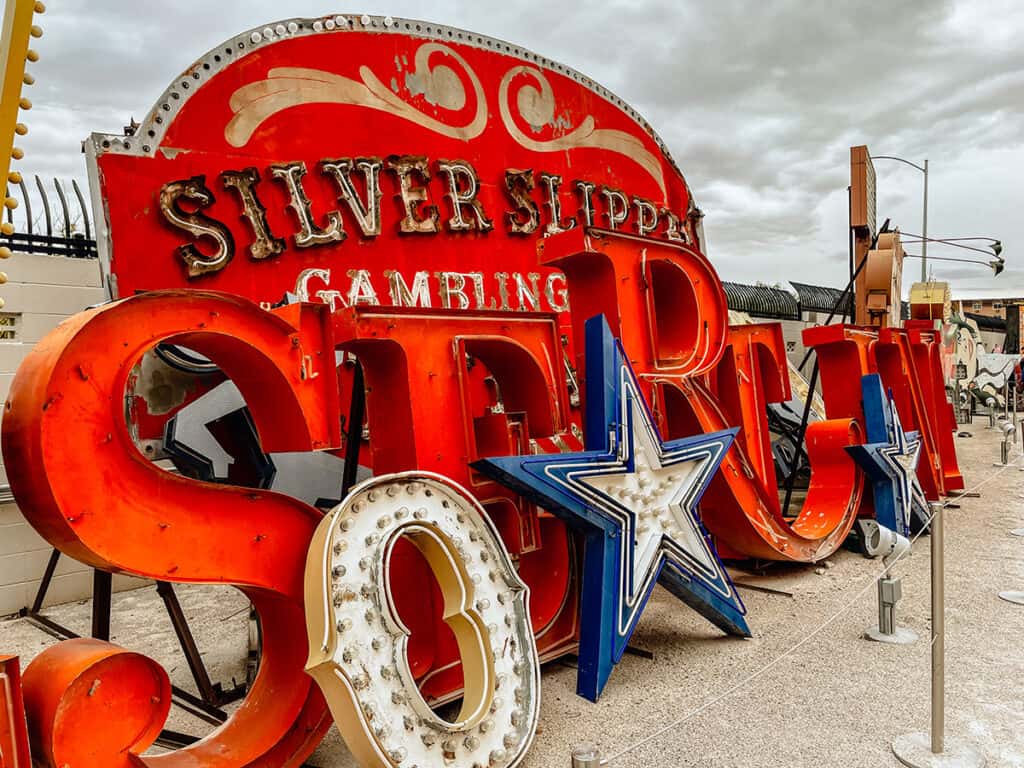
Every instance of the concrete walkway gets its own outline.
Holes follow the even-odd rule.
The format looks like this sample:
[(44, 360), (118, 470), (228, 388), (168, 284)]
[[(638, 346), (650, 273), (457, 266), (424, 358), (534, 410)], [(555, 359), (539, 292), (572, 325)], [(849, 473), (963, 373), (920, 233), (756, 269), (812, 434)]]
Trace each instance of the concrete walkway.
[[(735, 574), (739, 581), (789, 592), (793, 597), (742, 590), (755, 638), (744, 641), (726, 638), (659, 588), (634, 637), (634, 644), (655, 653), (654, 660), (628, 655), (616, 669), (599, 705), (575, 696), (575, 670), (560, 662), (545, 668), (541, 725), (525, 768), (569, 768), (571, 746), (585, 742), (597, 743), (606, 759), (631, 748), (611, 763), (615, 767), (690, 766), (713, 768), (821, 767), (872, 768), (898, 766), (888, 747), (895, 736), (929, 727), (929, 539), (923, 537), (899, 572), (905, 578), (900, 620), (923, 638), (911, 646), (885, 646), (861, 640), (862, 631), (877, 621), (874, 579), (882, 565), (845, 551), (818, 567), (774, 566), (767, 575)], [(1008, 470), (992, 466), (999, 456), (997, 437), (979, 418), (956, 443), (968, 489), (981, 497), (957, 499), (947, 511), (947, 733), (967, 738), (984, 750), (990, 768), (1024, 767), (1024, 609), (997, 599), (1000, 590), (1024, 590), (1024, 539), (1009, 535), (1010, 529), (1024, 527), (1024, 478), (1018, 449)], [(243, 679), (247, 631), (246, 602), (231, 588), (179, 587), (178, 591), (214, 680)], [(114, 596), (113, 641), (158, 659), (180, 686), (194, 687), (155, 590), (148, 588)], [(53, 640), (22, 620), (0, 622), (0, 651), (22, 654), (24, 664)], [(353, 765), (333, 732), (309, 763), (326, 768)], [(82, 632), (89, 631), (89, 605), (75, 604), (49, 610), (50, 616)], [(209, 727), (174, 709), (167, 727), (201, 735)]]

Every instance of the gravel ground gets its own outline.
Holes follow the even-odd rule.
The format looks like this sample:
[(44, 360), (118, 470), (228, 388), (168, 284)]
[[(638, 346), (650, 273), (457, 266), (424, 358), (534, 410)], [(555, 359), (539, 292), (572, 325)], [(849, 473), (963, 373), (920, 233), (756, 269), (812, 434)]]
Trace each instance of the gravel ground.
[[(728, 639), (658, 588), (634, 636), (634, 645), (654, 652), (654, 660), (627, 655), (614, 672), (599, 705), (575, 696), (575, 670), (563, 662), (545, 668), (541, 724), (525, 768), (569, 767), (572, 746), (594, 742), (616, 767), (697, 766), (704, 768), (761, 768), (765, 766), (871, 768), (898, 766), (888, 747), (895, 736), (929, 727), (929, 542), (925, 537), (898, 571), (904, 579), (899, 621), (923, 638), (910, 646), (878, 645), (861, 639), (864, 630), (877, 621), (874, 579), (881, 565), (845, 551), (818, 567), (774, 566), (763, 576), (736, 571), (737, 580), (792, 593), (792, 597), (743, 589), (754, 639)], [(997, 437), (977, 419), (972, 437), (956, 439), (967, 488), (981, 497), (958, 499), (946, 514), (947, 626), (947, 733), (967, 738), (986, 753), (989, 768), (1024, 765), (1024, 609), (997, 599), (999, 590), (1024, 590), (1024, 539), (1009, 535), (1010, 529), (1024, 526), (1024, 476), (1015, 464), (1005, 471), (992, 465), (999, 455)], [(214, 681), (243, 680), (247, 633), (246, 602), (230, 588), (178, 587), (178, 592)], [(192, 690), (191, 678), (154, 588), (114, 595), (113, 641), (160, 660), (177, 684)], [(22, 620), (0, 621), (0, 651), (22, 654), (24, 664), (54, 640)], [(346, 768), (354, 764), (333, 732), (309, 762), (322, 768)], [(83, 633), (89, 630), (89, 605), (72, 604), (49, 610), (50, 616)], [(174, 709), (167, 727), (200, 735), (210, 727)]]

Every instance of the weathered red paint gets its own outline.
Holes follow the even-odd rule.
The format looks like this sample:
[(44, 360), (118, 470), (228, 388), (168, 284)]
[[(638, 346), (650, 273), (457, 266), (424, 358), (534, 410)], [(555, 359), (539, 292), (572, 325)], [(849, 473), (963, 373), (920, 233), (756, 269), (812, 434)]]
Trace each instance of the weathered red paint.
[[(727, 552), (736, 556), (815, 563), (838, 549), (853, 524), (863, 491), (863, 474), (848, 458), (845, 447), (864, 441), (860, 423), (852, 419), (834, 419), (809, 425), (805, 438), (812, 474), (804, 501), (795, 501), (795, 515), (784, 517), (770, 452), (765, 442), (768, 434), (766, 404), (789, 398), (788, 376), (775, 365), (762, 370), (762, 357), (771, 354), (771, 346), (752, 340), (761, 334), (776, 335), (771, 326), (740, 326), (732, 343), (745, 345), (746, 349), (730, 346), (717, 374), (714, 390), (698, 379), (673, 382), (657, 379), (670, 435), (741, 426), (746, 438), (731, 448), (702, 501), (702, 518), (717, 540), (728, 547)], [(738, 412), (729, 413), (728, 404), (736, 404)]]
[(855, 418), (863, 423), (864, 416), (862, 400), (861, 376), (877, 371), (875, 352), (879, 336), (875, 330), (840, 324), (808, 328), (802, 332), (805, 346), (814, 349), (817, 356), (822, 395), (827, 417), (832, 418)]
[[(801, 512), (789, 521), (783, 518), (768, 438), (766, 403), (790, 399), (790, 388), (780, 328), (776, 325), (727, 327), (727, 304), (718, 276), (702, 254), (688, 246), (641, 241), (615, 233), (594, 231), (560, 234), (543, 242), (542, 261), (564, 269), (573, 299), (573, 327), (578, 339), (585, 318), (603, 312), (619, 336), (667, 438), (742, 426), (739, 440), (732, 446), (701, 504), (707, 527), (738, 556), (800, 561), (818, 561), (835, 551), (851, 529), (862, 496), (863, 476), (843, 447), (863, 441), (860, 425), (847, 416), (811, 426), (806, 435), (813, 479)], [(705, 373), (712, 382), (700, 380)]]
[[(133, 367), (144, 353), (160, 340), (181, 343), (215, 360), (238, 385), (251, 408), (266, 451), (307, 451), (336, 447), (340, 441), (340, 415), (334, 371), (332, 324), (325, 307), (294, 305), (271, 314), (238, 297), (194, 291), (145, 294), (75, 315), (42, 340), (24, 361), (12, 383), (3, 424), (3, 450), (14, 493), (31, 524), (64, 553), (95, 567), (169, 581), (235, 584), (253, 601), (263, 621), (263, 658), (256, 681), (240, 707), (221, 728), (196, 745), (168, 755), (142, 758), (150, 766), (296, 766), (313, 750), (329, 724), (323, 700), (303, 670), (307, 649), (304, 627), (302, 574), (308, 543), (320, 516), (317, 510), (291, 498), (267, 492), (195, 482), (160, 470), (137, 451), (125, 421), (123, 393)], [(64, 731), (65, 738), (91, 739), (89, 731)]]
[[(332, 288), (348, 289), (348, 270), (368, 269), (381, 304), (390, 304), (384, 270), (399, 270), (409, 282), (415, 270), (428, 270), (435, 286), (437, 271), (483, 272), (487, 299), (499, 297), (494, 272), (539, 273), (541, 286), (555, 270), (537, 264), (536, 241), (551, 220), (540, 172), (561, 176), (562, 221), (576, 219), (581, 200), (573, 189), (574, 180), (592, 180), (596, 225), (609, 225), (601, 185), (674, 212), (691, 238), (691, 197), (686, 182), (646, 124), (629, 115), (628, 108), (583, 85), (583, 78), (469, 33), (431, 35), (431, 25), (416, 23), (419, 30), (350, 29), (301, 35), (256, 47), (242, 36), (230, 53), (218, 48), (214, 75), (198, 65), (176, 83), (130, 141), (97, 139), (97, 171), (109, 221), (111, 268), (120, 297), (141, 290), (187, 286), (227, 291), (258, 301), (275, 302), (294, 288), (299, 272), (312, 266), (331, 270)], [(343, 157), (386, 158), (393, 155), (426, 157), (431, 171), (428, 206), (438, 207), (438, 234), (400, 234), (398, 224), (403, 212), (393, 172), (382, 170), (382, 235), (365, 238), (347, 207), (338, 202), (338, 188), (317, 170), (320, 160)], [(234, 259), (222, 269), (190, 280), (175, 250), (192, 239), (163, 220), (159, 202), (160, 189), (170, 181), (202, 176), (216, 199), (204, 212), (226, 226), (237, 246)], [(378, 77), (407, 110), (349, 102), (329, 84), (307, 97), (293, 90), (295, 105), (268, 114), (251, 133), (239, 132), (239, 120), (245, 118), (248, 89), (263, 88), (267, 98), (296, 84), (281, 74), (302, 69), (363, 95), (365, 82)], [(339, 210), (346, 240), (297, 249), (291, 239), (298, 226), (284, 185), (270, 178), (270, 164), (303, 161), (309, 170), (305, 185), (316, 224), (324, 225), (326, 211)], [(495, 227), (489, 231), (452, 231), (446, 222), (453, 213), (437, 162), (456, 157), (472, 165), (480, 179), (479, 201)], [(262, 178), (256, 187), (272, 235), (286, 240), (282, 254), (256, 260), (247, 253), (254, 236), (237, 195), (219, 181), (221, 172), (256, 167)], [(506, 215), (517, 210), (505, 189), (508, 169), (532, 169), (537, 179), (529, 196), (539, 211), (541, 226), (528, 236), (510, 233)], [(616, 226), (633, 232), (638, 214), (630, 201), (628, 220)], [(450, 133), (483, 115), (483, 128)], [(520, 306), (513, 290), (511, 309)], [(449, 97), (462, 95), (459, 107)], [(438, 93), (423, 92), (436, 83)]]
[[(729, 329), (723, 288), (699, 241), (699, 214), (683, 178), (648, 127), (630, 109), (574, 73), (477, 35), (399, 23), (310, 34), (310, 22), (268, 44), (243, 35), (184, 73), (133, 137), (95, 137), (90, 147), (110, 238), (101, 242), (115, 296), (152, 291), (73, 318), (44, 340), (15, 377), (3, 427), (4, 451), (16, 496), (37, 529), (65, 551), (90, 565), (168, 580), (236, 584), (250, 596), (263, 616), (264, 656), (256, 686), (226, 725), (192, 748), (140, 761), (157, 766), (292, 766), (311, 752), (327, 726), (324, 704), (302, 671), (306, 647), (299, 581), (317, 510), (273, 493), (197, 483), (161, 472), (137, 453), (124, 420), (124, 388), (138, 357), (160, 340), (179, 342), (215, 359), (243, 390), (266, 450), (328, 450), (340, 448), (341, 390), (348, 394), (348, 373), (334, 371), (334, 348), (355, 352), (367, 375), (369, 462), (377, 473), (414, 469), (441, 472), (470, 488), (494, 520), (532, 591), (531, 615), (542, 653), (553, 656), (572, 646), (575, 630), (574, 544), (562, 523), (470, 472), (466, 463), (482, 456), (578, 448), (580, 417), (565, 380), (582, 367), (581, 324), (603, 312), (625, 348), (667, 436), (743, 426), (706, 501), (706, 524), (734, 553), (765, 558), (813, 562), (830, 554), (847, 534), (861, 497), (862, 475), (843, 449), (861, 440), (859, 374), (874, 368), (876, 337), (851, 328), (821, 329), (817, 344), (830, 419), (807, 430), (813, 484), (797, 518), (784, 518), (768, 449), (764, 404), (790, 395), (778, 328)], [(438, 598), (411, 552), (389, 573), (399, 612), (413, 632), (409, 663), (427, 699), (448, 699), (462, 686), (457, 651), (441, 627)], [(320, 161), (389, 157), (395, 172), (382, 171), (379, 232), (361, 234), (367, 222), (344, 204)], [(298, 160), (306, 164), (305, 191), (320, 245), (301, 244), (302, 201), (269, 177)], [(895, 337), (879, 347), (892, 381), (930, 365), (930, 353), (905, 353), (905, 340)], [(940, 409), (937, 391), (912, 384), (896, 396), (924, 428)], [(469, 204), (442, 182), (453, 161), (472, 169), (480, 188)], [(528, 169), (561, 177), (556, 195), (505, 185)], [(305, 292), (344, 311), (295, 304), (268, 314), (248, 301), (272, 304), (289, 292)], [(243, 207), (237, 184), (253, 168), (261, 209)], [(181, 227), (197, 203), (206, 218), (206, 235), (192, 236)], [(216, 264), (209, 251), (217, 237), (231, 239), (233, 259)], [(592, 181), (606, 205), (570, 192), (575, 180)], [(69, 735), (54, 739), (56, 750), (87, 748)], [(410, 204), (409, 171), (423, 168), (413, 182), (425, 199)], [(205, 188), (179, 208), (174, 193)], [(574, 311), (567, 313), (562, 281), (570, 284)], [(522, 232), (532, 204), (539, 226)], [(478, 222), (470, 230), (457, 221), (462, 213)], [(52, 701), (64, 689), (40, 684)], [(424, 274), (425, 293), (408, 290)], [(253, 217), (265, 209), (267, 233)]]
[[(878, 372), (894, 400), (904, 429), (920, 431), (923, 451), (918, 466), (918, 477), (926, 497), (934, 501), (949, 492), (963, 487), (963, 479), (958, 467), (952, 436), (955, 424), (951, 406), (947, 401), (941, 367), (938, 331), (918, 327), (910, 329), (886, 328), (879, 331), (847, 325), (834, 325), (804, 330), (805, 345), (816, 349), (821, 373), (823, 399), (829, 417), (846, 416), (863, 421), (864, 416), (859, 388), (852, 385), (864, 374)], [(862, 507), (862, 514), (869, 512), (869, 507)]]
[(961, 490), (965, 487), (963, 477), (959, 468), (953, 436), (957, 429), (954, 410), (946, 395), (942, 358), (942, 333), (932, 327), (922, 327), (909, 321), (907, 326), (914, 363), (921, 385), (926, 423), (935, 431), (935, 445), (940, 463), (943, 486), (946, 492)]
[(22, 688), (19, 660), (17, 656), (0, 655), (0, 768), (30, 768), (31, 764)]
[(613, 334), (620, 338), (639, 375), (656, 372), (681, 377), (701, 374), (711, 369), (722, 356), (727, 328), (727, 303), (720, 280), (707, 258), (693, 246), (642, 239), (620, 232), (590, 229), (548, 237), (539, 246), (541, 263), (561, 268), (568, 279), (573, 306), (572, 318), (577, 350), (582, 350), (583, 325), (592, 315), (605, 314)]
[(151, 746), (161, 731), (171, 704), (171, 688), (168, 675), (160, 665), (143, 655), (125, 650), (113, 644), (91, 639), (74, 639), (49, 647), (37, 656), (24, 673), (25, 703), (29, 718), (33, 754), (40, 763), (61, 768), (137, 768), (145, 762), (139, 756)]
[[(393, 274), (411, 288), (417, 274), (426, 274), (430, 312), (465, 306), (457, 341), (443, 321), (432, 321), (401, 343), (368, 345), (351, 312), (336, 312), (335, 343), (357, 353), (367, 372), (369, 441), (359, 460), (377, 473), (418, 468), (439, 471), (468, 484), (486, 506), (532, 589), (531, 609), (541, 653), (548, 656), (572, 647), (576, 626), (575, 545), (561, 523), (505, 491), (469, 475), (464, 463), (473, 456), (579, 447), (580, 410), (569, 402), (565, 362), (576, 364), (561, 271), (538, 262), (537, 245), (549, 228), (585, 229), (587, 200), (574, 189), (576, 180), (593, 181), (591, 223), (637, 232), (644, 222), (638, 199), (657, 208), (656, 238), (666, 239), (676, 217), (678, 238), (699, 255), (698, 213), (682, 175), (647, 124), (614, 97), (569, 70), (479, 36), (400, 20), (387, 31), (354, 18), (347, 29), (311, 34), (312, 21), (302, 22), (301, 34), (254, 46), (249, 33), (213, 52), (174, 83), (133, 138), (95, 137), (91, 147), (110, 237), (102, 242), (115, 295), (166, 288), (218, 289), (269, 304), (298, 289), (334, 305), (394, 305)], [(396, 168), (424, 158), (432, 179), (417, 179), (429, 197), (416, 209), (421, 217), (438, 208), (436, 234), (401, 232), (404, 209), (398, 172), (381, 170), (380, 234), (365, 235), (352, 209), (338, 199), (338, 186), (317, 167), (323, 159), (394, 157)], [(448, 634), (428, 629), (434, 610), (429, 600), (405, 599), (423, 583), (421, 565), (405, 561), (392, 575), (400, 611), (414, 629), (410, 660), (428, 698), (456, 694), (458, 670), (443, 649)], [(201, 212), (222, 224), (236, 246), (231, 262), (191, 277), (177, 249), (191, 244), (209, 255), (211, 238), (194, 238), (168, 221), (160, 196), (169, 183), (201, 177), (214, 198)], [(305, 186), (315, 226), (329, 227), (329, 211), (337, 211), (346, 239), (300, 248), (293, 236), (301, 229), (286, 186), (272, 177), (271, 165), (306, 162)], [(442, 159), (467, 162), (479, 178), (478, 200), (494, 228), (462, 231), (450, 225), (455, 203), (445, 186)], [(536, 309), (548, 311), (545, 346), (524, 354), (521, 371), (499, 359), (505, 337)], [(262, 240), (256, 253), (253, 220), (223, 173), (251, 168), (262, 178), (255, 187), (270, 235), (283, 244)], [(690, 309), (707, 313), (714, 335), (724, 333), (725, 300), (710, 264), (700, 255), (695, 278), (717, 287), (716, 305), (704, 309), (692, 295)], [(270, 104), (280, 89), (292, 92), (296, 103), (269, 110), (241, 131), (242, 124), (263, 107), (248, 98), (260, 92)], [(664, 287), (678, 284), (669, 257), (660, 254), (649, 269)], [(536, 186), (516, 201), (509, 179), (516, 173), (531, 174)], [(621, 191), (630, 202), (620, 222), (606, 203)], [(538, 212), (537, 229), (523, 233), (524, 200)], [(366, 96), (365, 86), (379, 77), (393, 95)], [(536, 400), (533, 373), (540, 370), (548, 400)], [(561, 188), (552, 196), (540, 174), (560, 177)], [(714, 345), (697, 352), (706, 368), (720, 349)], [(479, 321), (490, 309), (504, 310), (504, 323)], [(368, 285), (348, 296), (360, 270), (367, 270)], [(671, 347), (675, 326), (669, 322), (657, 344)], [(388, 361), (408, 360), (407, 382)], [(437, 370), (433, 381), (416, 377), (427, 363)], [(366, 195), (365, 179), (353, 173), (357, 195)], [(309, 82), (319, 82), (317, 94), (300, 93)], [(633, 327), (632, 308), (627, 308), (622, 328)], [(307, 69), (296, 81), (285, 75)], [(349, 392), (342, 372), (343, 403)]]
[[(551, 657), (574, 645), (576, 624), (576, 590), (572, 550), (564, 524), (547, 514), (542, 514), (514, 493), (469, 469), (469, 463), (485, 456), (530, 453), (533, 440), (552, 439), (565, 443), (577, 439), (579, 414), (570, 408), (564, 380), (564, 351), (555, 317), (546, 314), (468, 313), (439, 310), (360, 308), (334, 314), (339, 329), (349, 329), (355, 338), (342, 346), (360, 359), (366, 380), (368, 410), (371, 415), (371, 460), (378, 474), (416, 468), (441, 473), (472, 491), (495, 523), (511, 553), (520, 560), (521, 575), (531, 588), (530, 609), (541, 657)], [(457, 649), (446, 632), (444, 647), (436, 647), (428, 697), (445, 698), (462, 686)], [(399, 582), (392, 576), (396, 589), (416, 593), (415, 582)]]

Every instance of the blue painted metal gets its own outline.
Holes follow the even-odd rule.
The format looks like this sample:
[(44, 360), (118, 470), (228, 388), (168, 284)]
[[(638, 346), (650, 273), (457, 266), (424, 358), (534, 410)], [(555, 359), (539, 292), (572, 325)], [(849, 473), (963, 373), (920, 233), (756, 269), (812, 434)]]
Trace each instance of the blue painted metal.
[(886, 393), (878, 373), (862, 376), (862, 392), (867, 442), (859, 446), (851, 446), (846, 449), (865, 471), (871, 481), (873, 491), (875, 515), (878, 523), (906, 537), (912, 536), (912, 521), (915, 517), (920, 528), (928, 519), (928, 507), (917, 477), (917, 467), (922, 446), (918, 432), (904, 432), (892, 396)]
[(615, 664), (620, 660), (656, 582), (661, 584), (725, 632), (750, 637), (744, 607), (697, 515), (697, 504), (735, 436), (737, 429), (663, 442), (620, 343), (612, 335), (603, 315), (586, 322), (586, 452), (490, 458), (473, 463), (475, 468), (566, 520), (583, 534), (585, 543), (581, 615), (581, 633), (577, 693), (596, 702)]

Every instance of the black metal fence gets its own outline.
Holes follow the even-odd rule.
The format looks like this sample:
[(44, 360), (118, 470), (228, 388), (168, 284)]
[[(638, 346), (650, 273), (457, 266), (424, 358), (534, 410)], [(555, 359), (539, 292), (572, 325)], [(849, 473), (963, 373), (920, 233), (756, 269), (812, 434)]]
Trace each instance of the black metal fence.
[(15, 252), (36, 253), (74, 258), (97, 258), (98, 254), (89, 207), (77, 180), (70, 180), (70, 186), (76, 200), (77, 206), (70, 205), (66, 185), (57, 179), (53, 179), (53, 190), (49, 191), (41, 178), (35, 174), (36, 195), (30, 194), (29, 185), (22, 179), (15, 190), (8, 189), (8, 194), (19, 200), (19, 206), (16, 210), (7, 209), (7, 221), (15, 226), (16, 232), (9, 236), (0, 234), (0, 245), (5, 245)]

